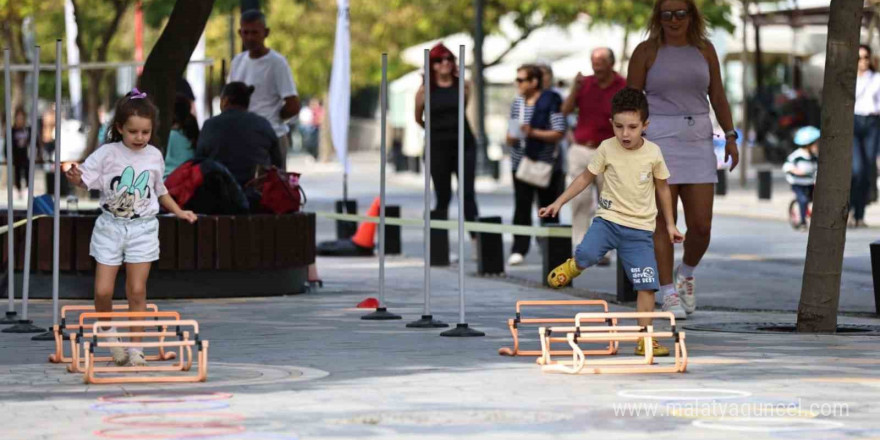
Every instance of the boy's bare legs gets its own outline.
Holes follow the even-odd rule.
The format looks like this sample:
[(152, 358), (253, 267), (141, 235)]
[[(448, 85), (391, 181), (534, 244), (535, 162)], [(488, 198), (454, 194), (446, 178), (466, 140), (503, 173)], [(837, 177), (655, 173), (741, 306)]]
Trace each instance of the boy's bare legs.
[[(653, 312), (655, 308), (655, 292), (650, 290), (642, 290), (637, 292), (637, 312)], [(652, 324), (652, 318), (638, 318), (638, 326), (646, 327)]]

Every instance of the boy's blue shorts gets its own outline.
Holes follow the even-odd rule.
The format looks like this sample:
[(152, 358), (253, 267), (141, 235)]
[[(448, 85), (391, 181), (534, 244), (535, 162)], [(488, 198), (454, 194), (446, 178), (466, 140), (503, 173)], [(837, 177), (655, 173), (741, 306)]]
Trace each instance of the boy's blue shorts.
[(581, 244), (576, 247), (575, 258), (578, 267), (585, 268), (593, 266), (610, 250), (617, 249), (618, 257), (622, 263), (628, 277), (637, 291), (646, 290), (654, 291), (659, 290), (659, 285), (653, 243), (653, 232), (625, 227), (598, 217), (596, 217), (589, 228)]

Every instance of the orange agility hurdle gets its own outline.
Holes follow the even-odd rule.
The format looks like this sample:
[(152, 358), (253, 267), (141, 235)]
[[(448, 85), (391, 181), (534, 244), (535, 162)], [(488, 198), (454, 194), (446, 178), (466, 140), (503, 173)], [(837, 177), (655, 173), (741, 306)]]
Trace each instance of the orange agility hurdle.
[[(65, 343), (62, 329), (78, 331), (81, 327), (76, 324), (69, 325), (66, 323), (69, 312), (95, 312), (94, 306), (84, 305), (69, 305), (61, 308), (60, 315), (60, 325), (55, 325), (52, 329), (55, 341), (55, 349), (53, 353), (49, 355), (48, 360), (52, 363), (71, 363), (73, 359), (72, 356), (65, 356), (64, 349)], [(153, 355), (145, 358), (148, 360), (169, 360), (175, 358), (175, 353), (164, 353), (164, 351), (160, 351), (159, 355)], [(119, 304), (113, 306), (113, 310), (128, 310), (128, 304)], [(149, 311), (158, 312), (158, 307), (154, 304), (147, 304), (145, 308)], [(111, 360), (108, 358), (100, 357), (99, 361)], [(85, 329), (90, 330), (92, 325), (86, 325)]]
[[(95, 326), (98, 321), (108, 321), (113, 318), (122, 318), (153, 319), (145, 327), (158, 329), (154, 332), (145, 331), (133, 336), (157, 337), (161, 343), (167, 337), (175, 337), (180, 338), (185, 337), (181, 331), (170, 332), (160, 319), (181, 320), (179, 312), (173, 311), (149, 311), (145, 312), (84, 312), (80, 314), (78, 324), (67, 324), (64, 329), (72, 330), (69, 335), (71, 358), (67, 370), (72, 373), (84, 372), (85, 366), (85, 358), (82, 354), (82, 343), (88, 338), (94, 338), (96, 330)], [(146, 360), (154, 361), (171, 360), (179, 357), (180, 361), (176, 364), (176, 368), (181, 369), (184, 365), (184, 359), (174, 352), (165, 352), (166, 346), (160, 346), (158, 355), (145, 356)], [(104, 356), (93, 356), (96, 362), (112, 361), (112, 357)], [(112, 326), (116, 327), (125, 321), (114, 321)]]
[[(516, 301), (516, 314), (514, 319), (508, 319), (508, 326), (513, 338), (513, 347), (503, 347), (498, 350), (499, 355), (512, 356), (543, 356), (543, 350), (520, 350), (519, 327), (524, 324), (558, 324), (575, 323), (575, 318), (523, 318), (522, 309), (526, 307), (567, 306), (600, 306), (604, 312), (608, 312), (608, 303), (603, 300), (529, 300), (529, 301)], [(607, 348), (602, 350), (587, 350), (586, 354), (601, 355), (611, 355), (616, 354), (618, 347), (617, 341), (610, 341)], [(571, 355), (573, 350), (552, 350), (551, 355)], [(568, 342), (565, 337), (549, 337), (547, 342)], [(594, 321), (604, 323), (606, 319)]]
[[(575, 316), (575, 325), (571, 327), (541, 327), (539, 331), (542, 347), (542, 356), (539, 360), (543, 371), (573, 374), (636, 373), (682, 373), (686, 371), (687, 361), (687, 352), (685, 344), (685, 334), (676, 329), (675, 318), (671, 312), (612, 312), (608, 313), (580, 313)], [(588, 359), (588, 353), (580, 348), (579, 344), (584, 342), (623, 341), (637, 342), (641, 339), (645, 340), (645, 356), (640, 358)], [(625, 319), (629, 320), (642, 318), (669, 319), (671, 331), (655, 331), (653, 325), (645, 326), (633, 325), (627, 326), (613, 325), (609, 326), (595, 325), (584, 325), (594, 323), (602, 319)], [(674, 340), (674, 363), (654, 364), (653, 338), (670, 338)], [(553, 361), (550, 349), (550, 338), (555, 334), (565, 333), (566, 340), (572, 348), (572, 361)]]
[[(91, 339), (83, 342), (83, 350), (85, 369), (83, 377), (85, 384), (162, 383), (204, 382), (207, 377), (207, 354), (209, 341), (200, 339), (198, 323), (194, 320), (169, 319), (156, 321), (126, 321), (114, 323), (117, 328), (145, 327), (158, 325), (177, 328), (182, 337), (178, 340), (168, 341), (158, 335), (159, 341), (121, 342), (113, 342), (102, 340), (110, 338), (157, 337), (158, 332), (118, 332), (114, 333), (104, 332), (99, 329), (94, 332)], [(94, 349), (103, 347), (146, 348), (178, 348), (181, 352), (181, 366), (148, 366), (104, 367), (95, 365)], [(101, 373), (144, 373), (167, 372), (185, 372), (190, 370), (193, 361), (192, 350), (194, 346), (197, 351), (197, 360), (198, 368), (196, 374), (186, 374), (161, 376), (149, 375), (104, 375)], [(181, 327), (191, 327), (194, 339), (189, 339), (190, 332), (180, 332)]]

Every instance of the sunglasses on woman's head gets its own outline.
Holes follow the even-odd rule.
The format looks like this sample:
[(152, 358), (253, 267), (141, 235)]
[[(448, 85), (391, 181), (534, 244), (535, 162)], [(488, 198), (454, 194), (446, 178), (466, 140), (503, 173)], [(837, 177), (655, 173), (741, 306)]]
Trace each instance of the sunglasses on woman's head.
[(686, 9), (682, 9), (673, 11), (671, 10), (661, 11), (660, 17), (662, 21), (672, 21), (673, 17), (680, 21), (686, 19), (689, 15), (689, 11)]
[(439, 64), (443, 62), (443, 61), (447, 61), (451, 63), (455, 61), (455, 58), (452, 56), (444, 56), (446, 57), (437, 58), (433, 59), (432, 62), (434, 64)]

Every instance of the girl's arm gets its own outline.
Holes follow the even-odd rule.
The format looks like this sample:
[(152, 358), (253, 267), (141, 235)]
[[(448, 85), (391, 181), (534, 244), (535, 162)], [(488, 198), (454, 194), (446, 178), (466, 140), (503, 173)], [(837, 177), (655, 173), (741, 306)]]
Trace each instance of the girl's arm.
[(173, 214), (177, 217), (186, 220), (190, 223), (195, 223), (197, 220), (197, 216), (193, 211), (187, 210), (182, 210), (176, 202), (167, 192), (158, 199), (162, 207)]
[(65, 173), (65, 175), (69, 182), (74, 185), (84, 189), (89, 189), (85, 183), (82, 179), (82, 172), (76, 164), (73, 162)]
[(673, 214), (672, 201), (671, 194), (667, 180), (654, 178), (654, 180), (657, 197), (660, 202), (661, 213), (667, 226), (667, 231), (672, 243), (680, 243), (684, 241), (684, 237), (677, 228)]
[(556, 217), (561, 209), (566, 203), (586, 189), (594, 182), (596, 176), (587, 169), (581, 173), (557, 199), (554, 203), (547, 207), (541, 208), (539, 211), (539, 217)]
[(649, 51), (648, 42), (643, 42), (637, 46), (633, 53), (629, 62), (627, 77), (627, 86), (634, 89), (642, 91), (644, 89), (646, 81), (647, 70), (646, 66), (649, 55)]

